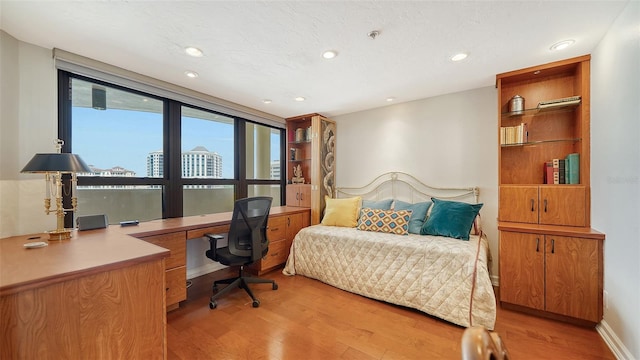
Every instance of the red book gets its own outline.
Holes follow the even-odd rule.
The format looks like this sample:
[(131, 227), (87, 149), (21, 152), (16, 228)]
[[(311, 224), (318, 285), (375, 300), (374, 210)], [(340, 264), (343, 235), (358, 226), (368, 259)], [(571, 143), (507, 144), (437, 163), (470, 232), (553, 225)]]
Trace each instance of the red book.
[(553, 164), (551, 161), (547, 161), (544, 165), (545, 169), (545, 176), (544, 183), (547, 184), (553, 184), (554, 182), (554, 171)]

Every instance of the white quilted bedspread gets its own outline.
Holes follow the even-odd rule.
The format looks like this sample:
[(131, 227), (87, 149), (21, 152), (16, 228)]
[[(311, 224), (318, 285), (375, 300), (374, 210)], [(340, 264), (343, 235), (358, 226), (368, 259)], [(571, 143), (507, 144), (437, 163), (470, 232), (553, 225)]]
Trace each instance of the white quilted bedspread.
[(406, 236), (357, 230), (350, 228), (316, 225), (301, 230), (295, 238), (283, 274), (288, 275), (302, 275), (313, 278), (347, 291), (391, 303), (414, 308), (461, 326), (482, 325), (489, 329), (494, 329), (496, 313), (496, 301), (488, 271), (488, 247), (486, 239), (471, 235), (470, 242), (443, 237), (416, 235), (411, 234)]

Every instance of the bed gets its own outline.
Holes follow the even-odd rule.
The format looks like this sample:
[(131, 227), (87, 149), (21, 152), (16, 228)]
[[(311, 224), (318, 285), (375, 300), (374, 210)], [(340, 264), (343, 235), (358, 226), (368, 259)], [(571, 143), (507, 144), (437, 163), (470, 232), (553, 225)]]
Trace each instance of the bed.
[[(399, 235), (391, 231), (387, 232), (362, 230), (367, 205), (391, 201), (395, 204), (422, 204), (429, 201), (436, 203), (449, 202), (457, 204), (477, 204), (479, 193), (477, 188), (436, 188), (425, 185), (410, 175), (398, 172), (382, 174), (366, 186), (355, 188), (337, 188), (337, 198), (350, 201), (358, 198), (363, 209), (358, 209), (358, 226), (341, 226), (315, 225), (303, 229), (295, 236), (283, 274), (288, 275), (302, 275), (353, 293), (394, 304), (413, 308), (455, 324), (465, 327), (479, 325), (493, 330), (496, 316), (496, 302), (489, 272), (490, 253), (487, 240), (479, 227), (479, 216), (474, 218), (467, 240), (444, 236), (411, 234)], [(400, 210), (383, 210), (372, 210), (377, 213), (406, 215)], [(437, 218), (440, 207), (434, 205), (432, 213), (428, 217)], [(325, 218), (330, 208), (328, 203)]]

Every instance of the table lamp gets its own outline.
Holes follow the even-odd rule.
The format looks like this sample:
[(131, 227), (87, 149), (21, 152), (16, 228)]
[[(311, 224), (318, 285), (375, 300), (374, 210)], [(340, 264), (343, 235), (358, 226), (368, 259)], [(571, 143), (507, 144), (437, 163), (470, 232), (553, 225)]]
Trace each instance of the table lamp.
[[(64, 224), (64, 216), (67, 211), (77, 211), (77, 199), (75, 195), (77, 184), (77, 172), (91, 172), (91, 170), (86, 164), (78, 155), (61, 152), (64, 142), (58, 138), (55, 142), (57, 153), (37, 153), (20, 172), (25, 173), (45, 173), (46, 195), (44, 203), (46, 214), (55, 213), (57, 217), (57, 229), (49, 231), (49, 241), (56, 240), (65, 240), (71, 238), (71, 229), (65, 229)], [(65, 190), (62, 181), (63, 174), (71, 174), (71, 189)], [(71, 195), (71, 209), (64, 209), (62, 201), (63, 191), (65, 195)], [(53, 197), (55, 200), (55, 210), (51, 210), (51, 203)]]

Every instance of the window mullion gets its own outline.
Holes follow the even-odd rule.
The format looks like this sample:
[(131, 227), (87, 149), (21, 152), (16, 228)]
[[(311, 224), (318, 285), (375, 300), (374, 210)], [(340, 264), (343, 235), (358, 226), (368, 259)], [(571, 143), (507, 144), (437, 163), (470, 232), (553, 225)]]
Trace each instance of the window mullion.
[(164, 207), (163, 218), (181, 217), (183, 214), (183, 198), (181, 142), (181, 103), (171, 100), (165, 100), (165, 122), (164, 145), (164, 153), (168, 155), (164, 162), (164, 178), (167, 182), (165, 187), (164, 196)]

